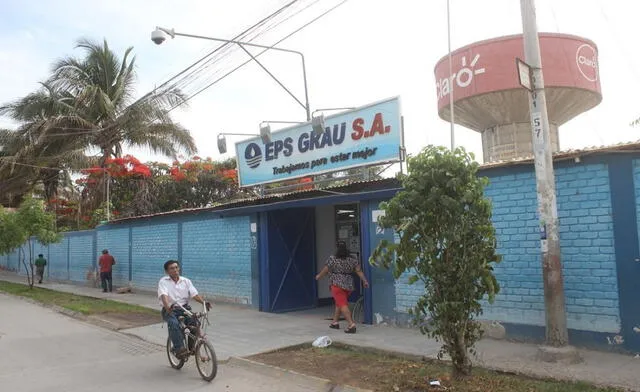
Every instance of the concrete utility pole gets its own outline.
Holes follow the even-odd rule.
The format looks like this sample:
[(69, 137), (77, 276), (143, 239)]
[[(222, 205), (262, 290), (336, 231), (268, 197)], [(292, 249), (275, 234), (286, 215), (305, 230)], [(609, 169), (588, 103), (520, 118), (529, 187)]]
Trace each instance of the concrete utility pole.
[(532, 89), (529, 99), (532, 128), (533, 145), (538, 201), (538, 210), (540, 222), (540, 227), (545, 306), (546, 314), (546, 342), (548, 346), (560, 347), (568, 345), (568, 335), (565, 308), (562, 268), (561, 264), (556, 195), (550, 136), (545, 94), (534, 0), (521, 0), (521, 10), (523, 25), (523, 34), (525, 61), (532, 69)]

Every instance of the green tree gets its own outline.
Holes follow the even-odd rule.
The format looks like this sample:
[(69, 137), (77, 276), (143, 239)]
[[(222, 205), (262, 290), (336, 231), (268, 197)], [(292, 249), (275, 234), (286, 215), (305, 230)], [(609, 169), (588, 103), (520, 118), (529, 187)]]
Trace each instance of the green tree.
[(422, 333), (437, 339), (442, 345), (438, 357), (448, 354), (452, 361), (454, 378), (459, 378), (470, 375), (472, 366), (469, 354), (474, 354), (474, 345), (482, 336), (481, 324), (475, 318), (482, 313), (481, 302), (486, 296), (491, 303), (500, 288), (493, 274), (493, 265), (501, 260), (496, 253), (495, 232), (491, 219), (491, 203), (484, 197), (483, 190), (489, 180), (477, 176), (478, 164), (473, 161), (473, 156), (460, 147), (453, 152), (442, 147), (428, 146), (417, 155), (408, 159), (408, 174), (399, 176), (404, 188), (389, 201), (381, 205), (386, 214), (378, 220), (383, 228), (393, 228), (400, 236), (399, 244), (381, 241), (370, 259), (371, 264), (391, 268), (396, 279), (407, 275), (410, 285), (420, 281), (425, 287), (424, 294), (410, 311), (414, 322), (419, 325)]
[[(141, 147), (174, 158), (182, 151), (190, 154), (196, 151), (195, 143), (189, 131), (173, 121), (169, 113), (172, 108), (185, 103), (185, 97), (179, 90), (171, 86), (160, 89), (135, 100), (135, 59), (132, 55), (132, 48), (127, 48), (122, 59), (108, 47), (106, 40), (99, 44), (82, 38), (75, 46), (85, 52), (82, 58), (66, 57), (53, 64), (51, 75), (39, 90), (15, 101), (0, 106), (0, 115), (8, 117), (20, 124), (16, 130), (0, 130), (0, 140), (5, 156), (0, 159), (0, 184), (4, 185), (6, 179), (11, 179), (12, 187), (1, 186), (5, 194), (10, 191), (10, 200), (14, 203), (34, 188), (35, 184), (43, 184), (45, 199), (56, 198), (61, 172), (98, 165), (105, 167), (109, 158), (120, 158), (126, 146)], [(95, 192), (91, 199), (93, 208), (103, 202), (104, 192)], [(85, 156), (91, 147), (100, 150), (98, 159)], [(16, 165), (21, 163), (41, 168)]]
[(160, 174), (156, 179), (154, 193), (157, 207), (161, 211), (168, 211), (177, 209), (209, 207), (225, 201), (230, 201), (242, 194), (238, 186), (237, 179), (236, 163), (234, 158), (221, 161), (214, 161), (210, 158), (202, 159), (197, 155), (183, 162), (174, 161), (171, 167), (156, 166), (156, 173)]
[[(27, 274), (27, 279), (30, 289), (34, 284), (34, 256), (33, 258), (34, 241), (38, 241), (41, 245), (47, 245), (52, 243), (61, 242), (62, 236), (55, 229), (55, 217), (52, 213), (46, 212), (42, 201), (31, 198), (26, 198), (22, 203), (17, 211), (13, 212), (9, 212), (0, 208), (0, 254), (8, 253), (22, 246), (21, 258), (21, 262), (24, 267)], [(29, 263), (24, 258), (28, 255)]]
[(106, 39), (101, 45), (86, 39), (80, 39), (76, 46), (86, 52), (83, 58), (66, 57), (54, 64), (51, 85), (69, 95), (72, 99), (75, 109), (74, 115), (77, 120), (91, 126), (92, 131), (89, 135), (91, 145), (100, 149), (103, 163), (110, 157), (122, 157), (124, 145), (147, 148), (156, 153), (175, 158), (180, 150), (193, 154), (196, 150), (195, 143), (189, 131), (173, 121), (169, 114), (170, 109), (185, 102), (185, 98), (181, 91), (175, 88), (168, 88), (153, 92), (134, 102), (135, 72), (135, 57), (131, 57), (132, 47), (127, 48), (122, 59), (109, 48)]
[(5, 116), (19, 124), (16, 130), (0, 130), (0, 142), (3, 146), (4, 156), (0, 158), (0, 179), (6, 180), (7, 188), (3, 190), (5, 194), (9, 193), (19, 200), (27, 193), (33, 190), (37, 185), (41, 185), (40, 191), (47, 200), (55, 198), (69, 176), (69, 170), (91, 165), (96, 159), (84, 155), (90, 139), (84, 128), (92, 125), (75, 115), (75, 109), (72, 104), (72, 97), (48, 83), (41, 83), (41, 88), (37, 91), (10, 103), (0, 106), (0, 115)]

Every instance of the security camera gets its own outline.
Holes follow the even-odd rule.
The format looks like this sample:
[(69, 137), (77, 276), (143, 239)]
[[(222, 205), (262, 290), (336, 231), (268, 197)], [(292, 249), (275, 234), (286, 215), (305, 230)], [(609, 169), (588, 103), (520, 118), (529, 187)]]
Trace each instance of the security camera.
[(160, 30), (156, 29), (157, 30), (152, 31), (151, 35), (151, 39), (155, 44), (159, 45), (163, 43), (166, 39), (166, 37), (164, 33)]

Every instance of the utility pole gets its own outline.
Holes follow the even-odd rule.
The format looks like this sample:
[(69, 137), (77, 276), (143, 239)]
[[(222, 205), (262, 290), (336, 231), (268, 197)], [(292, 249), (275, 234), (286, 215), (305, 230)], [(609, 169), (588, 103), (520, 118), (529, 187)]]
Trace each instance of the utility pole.
[(455, 148), (455, 139), (454, 98), (453, 96), (454, 92), (454, 79), (452, 68), (451, 30), (450, 15), (450, 2), (451, 1), (447, 0), (447, 15), (448, 47), (449, 83), (449, 97), (450, 119), (450, 147), (452, 152)]
[(561, 347), (568, 345), (568, 339), (562, 269), (560, 254), (557, 207), (549, 125), (544, 88), (544, 84), (535, 9), (534, 0), (521, 0), (521, 10), (523, 25), (523, 34), (525, 61), (531, 68), (531, 91), (529, 97), (530, 115), (532, 126), (532, 135), (540, 228), (546, 321), (546, 344), (550, 346)]

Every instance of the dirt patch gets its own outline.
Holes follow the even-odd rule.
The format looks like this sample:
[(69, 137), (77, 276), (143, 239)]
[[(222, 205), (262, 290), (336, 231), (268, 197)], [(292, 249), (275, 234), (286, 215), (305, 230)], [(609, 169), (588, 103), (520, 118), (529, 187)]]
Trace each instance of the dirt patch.
[(141, 313), (131, 312), (127, 313), (117, 312), (107, 312), (90, 316), (89, 319), (93, 319), (95, 321), (110, 324), (113, 329), (125, 329), (139, 327), (163, 322), (159, 312), (157, 315), (146, 313)]
[[(322, 349), (307, 347), (279, 351), (247, 357), (252, 360), (326, 379), (338, 384), (347, 385), (378, 391), (407, 392), (431, 392), (442, 390), (461, 392), (530, 392), (534, 391), (559, 392), (616, 392), (621, 390), (615, 389), (599, 388), (583, 383), (570, 383), (546, 380), (536, 380), (526, 377), (498, 373), (476, 368), (472, 378), (462, 381), (451, 381), (450, 376), (450, 369), (447, 364), (436, 361), (417, 361), (405, 359), (390, 355), (385, 355), (346, 348), (332, 346)], [(442, 387), (430, 386), (430, 381), (438, 380)]]

